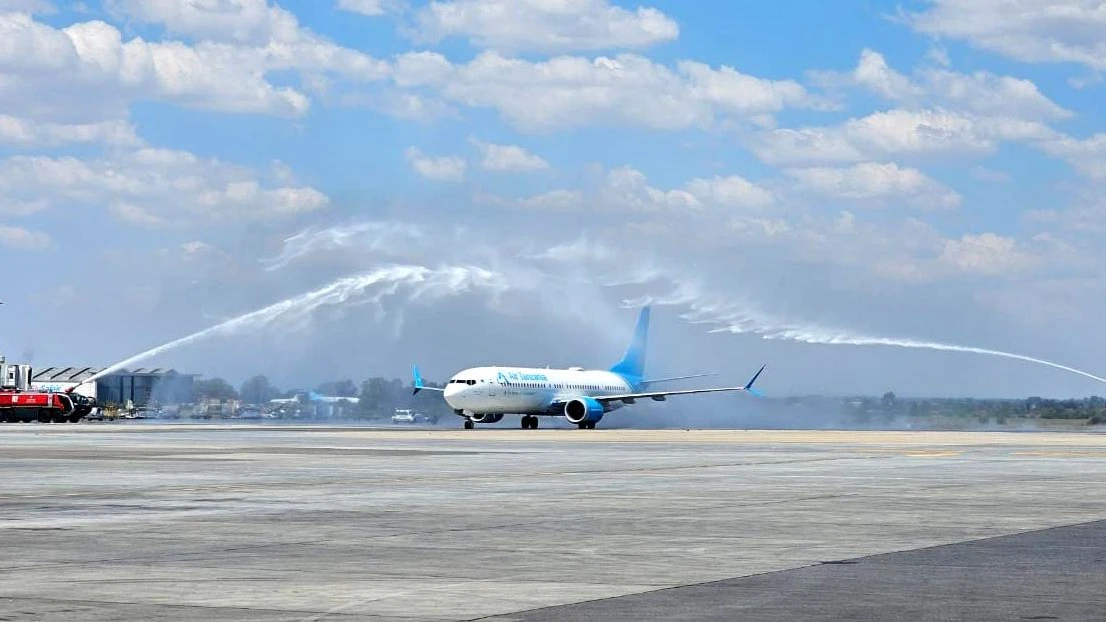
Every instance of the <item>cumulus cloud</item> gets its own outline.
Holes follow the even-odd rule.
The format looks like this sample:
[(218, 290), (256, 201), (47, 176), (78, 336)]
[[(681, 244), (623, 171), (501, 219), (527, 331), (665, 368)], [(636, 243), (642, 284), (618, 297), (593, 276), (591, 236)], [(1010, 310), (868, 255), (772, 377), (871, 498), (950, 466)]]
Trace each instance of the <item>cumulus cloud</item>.
[(53, 14), (57, 12), (57, 8), (53, 3), (46, 0), (0, 0), (0, 12), (8, 12), (32, 14)]
[(437, 42), (449, 37), (464, 37), (476, 46), (504, 51), (561, 52), (587, 50), (640, 48), (676, 39), (680, 32), (676, 22), (655, 8), (642, 7), (632, 10), (611, 4), (608, 0), (571, 0), (555, 2), (544, 0), (435, 0), (416, 13), (416, 39), (425, 42)]
[(51, 240), (48, 234), (41, 232), (32, 231), (19, 227), (0, 225), (0, 246), (18, 250), (24, 250), (39, 251), (47, 249), (51, 246)]
[(1106, 69), (1106, 16), (1100, 0), (926, 0), (928, 6), (924, 11), (900, 13), (900, 18), (918, 31), (929, 35), (966, 41), (975, 47), (999, 53), (1016, 60), (1031, 62), (1065, 62), (1078, 63), (1097, 70)]
[[(196, 109), (293, 117), (305, 114), (311, 104), (307, 95), (294, 87), (276, 84), (267, 77), (274, 71), (296, 71), (306, 75), (337, 75), (351, 82), (380, 80), (389, 72), (387, 63), (322, 39), (301, 26), (292, 14), (259, 0), (235, 0), (224, 3), (200, 3), (177, 0), (142, 1), (116, 0), (111, 7), (138, 21), (165, 25), (166, 30), (199, 38), (195, 45), (179, 41), (147, 41), (139, 36), (125, 41), (119, 29), (102, 21), (86, 21), (58, 29), (20, 13), (0, 13), (0, 69), (6, 78), (0, 82), (0, 100), (5, 101), (5, 113), (19, 118), (85, 125), (128, 118), (130, 104), (140, 101), (159, 101)], [(118, 138), (118, 131), (107, 136)]]
[(459, 156), (450, 156), (432, 157), (425, 154), (417, 148), (412, 146), (405, 151), (405, 155), (409, 163), (416, 172), (423, 177), (434, 181), (453, 182), (463, 181), (467, 168), (467, 162)]
[(598, 186), (585, 190), (558, 189), (515, 200), (504, 199), (494, 195), (483, 195), (479, 197), (482, 202), (496, 205), (558, 210), (590, 208), (596, 214), (614, 211), (624, 211), (654, 214), (676, 213), (685, 215), (715, 210), (714, 215), (723, 215), (736, 211), (758, 212), (773, 204), (776, 199), (770, 190), (736, 175), (692, 179), (681, 187), (666, 189), (656, 187), (650, 183), (645, 173), (630, 166), (622, 166), (606, 171)]
[(340, 9), (368, 16), (381, 16), (398, 10), (401, 6), (400, 0), (338, 0), (337, 6)]
[(117, 217), (137, 225), (185, 225), (263, 221), (317, 211), (326, 207), (330, 202), (324, 194), (308, 186), (266, 184), (257, 173), (247, 168), (177, 150), (145, 148), (104, 158), (84, 160), (74, 157), (16, 156), (0, 161), (0, 201), (40, 201), (40, 207), (75, 205), (93, 207), (106, 206)]
[(529, 152), (520, 146), (512, 145), (503, 145), (487, 143), (472, 138), (472, 143), (479, 151), (482, 157), (481, 166), (484, 170), (497, 171), (532, 171), (549, 169), (550, 165), (546, 160)]
[(38, 121), (0, 114), (0, 144), (7, 144), (25, 148), (44, 147), (53, 147), (70, 143), (104, 143), (116, 145), (136, 145), (141, 142), (135, 133), (134, 128), (131, 124), (123, 121), (111, 121), (67, 124)]
[(893, 109), (850, 120), (838, 126), (772, 130), (753, 139), (751, 148), (760, 159), (771, 164), (846, 163), (888, 159), (898, 156), (978, 155), (994, 152), (999, 143), (1005, 141), (1040, 141), (1054, 136), (1055, 132), (1041, 123), (1014, 119), (971, 116), (941, 109), (927, 110)]
[(982, 70), (967, 75), (942, 68), (928, 67), (916, 72), (915, 77), (908, 77), (891, 68), (882, 54), (865, 48), (862, 52), (855, 70), (847, 74), (829, 72), (816, 75), (821, 82), (832, 84), (853, 84), (867, 89), (886, 99), (914, 107), (939, 106), (979, 115), (1032, 120), (1050, 120), (1071, 118), (1072, 113), (1058, 105), (1042, 94), (1036, 85), (1030, 80), (998, 75)]
[(989, 233), (984, 233), (979, 235), (965, 234), (960, 239), (946, 241), (939, 260), (966, 273), (988, 275), (997, 275), (1016, 271), (1025, 265), (1029, 260), (1028, 256), (1021, 252), (1016, 241), (1012, 238)]
[(0, 94), (8, 113), (25, 117), (90, 122), (126, 117), (128, 104), (138, 100), (161, 101), (192, 107), (235, 112), (253, 112), (287, 116), (302, 114), (308, 107), (307, 97), (291, 88), (275, 86), (265, 80), (266, 57), (262, 51), (209, 43), (191, 47), (178, 42), (152, 43), (138, 37), (125, 42), (117, 28), (100, 21), (85, 22), (59, 29), (34, 21), (29, 15), (0, 13), (0, 67), (8, 77), (0, 85)]
[(881, 204), (897, 200), (904, 200), (921, 207), (939, 209), (952, 208), (960, 205), (961, 197), (956, 192), (918, 170), (889, 163), (866, 162), (849, 167), (839, 168), (819, 167), (787, 170), (787, 174), (797, 181), (799, 190), (825, 196), (867, 203)]
[(743, 74), (730, 67), (715, 68), (692, 61), (679, 62), (675, 70), (634, 54), (592, 58), (560, 56), (540, 62), (507, 57), (495, 52), (483, 52), (467, 63), (454, 63), (440, 53), (414, 52), (398, 55), (393, 65), (393, 80), (402, 89), (428, 88), (447, 100), (472, 107), (496, 109), (512, 126), (527, 131), (547, 131), (600, 124), (629, 125), (670, 130), (707, 126), (718, 121), (769, 116), (788, 107), (810, 107), (822, 104), (794, 80), (769, 80)]
[(1074, 168), (1090, 178), (1100, 180), (1106, 180), (1106, 133), (1099, 133), (1085, 139), (1079, 139), (1064, 135), (1058, 135), (1051, 140), (1041, 143), (1041, 147), (1046, 153), (1063, 158), (1069, 162)]

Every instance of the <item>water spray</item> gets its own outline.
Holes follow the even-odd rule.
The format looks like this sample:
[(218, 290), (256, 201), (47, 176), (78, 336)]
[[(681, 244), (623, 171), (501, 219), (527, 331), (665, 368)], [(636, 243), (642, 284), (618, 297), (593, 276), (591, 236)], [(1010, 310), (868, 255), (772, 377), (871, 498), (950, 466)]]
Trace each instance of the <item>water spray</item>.
[(680, 316), (689, 323), (715, 325), (709, 333), (755, 334), (766, 340), (780, 340), (822, 345), (882, 346), (975, 354), (1013, 359), (1055, 368), (1106, 384), (1106, 378), (1073, 367), (1031, 356), (999, 350), (978, 347), (902, 338), (867, 336), (844, 330), (830, 329), (784, 321), (766, 314), (750, 310), (747, 305), (737, 305), (733, 303), (705, 303), (699, 298), (695, 287), (686, 282), (664, 298), (645, 298), (623, 301), (623, 306), (636, 307), (647, 303), (690, 307), (690, 311), (684, 313)]
[(241, 315), (183, 337), (152, 348), (108, 366), (81, 383), (88, 383), (139, 362), (169, 351), (215, 335), (231, 335), (245, 329), (262, 327), (276, 322), (303, 321), (321, 307), (355, 303), (359, 305), (379, 304), (382, 299), (396, 294), (400, 287), (410, 288), (410, 299), (434, 298), (460, 295), (473, 289), (490, 291), (494, 297), (508, 288), (503, 275), (475, 266), (447, 266), (436, 268), (407, 265), (393, 265), (333, 281), (325, 286)]

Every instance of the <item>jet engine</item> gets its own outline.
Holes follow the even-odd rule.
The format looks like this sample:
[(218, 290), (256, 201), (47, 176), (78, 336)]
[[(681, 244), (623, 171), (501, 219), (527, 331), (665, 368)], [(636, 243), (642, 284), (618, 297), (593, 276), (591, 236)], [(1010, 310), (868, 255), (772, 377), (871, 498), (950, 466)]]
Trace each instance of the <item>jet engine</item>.
[(564, 413), (565, 418), (571, 423), (579, 425), (580, 423), (592, 424), (599, 422), (605, 413), (603, 406), (595, 398), (586, 397), (571, 399), (565, 404)]
[(497, 423), (502, 420), (504, 414), (476, 414), (471, 417), (471, 420), (477, 423), (487, 423), (492, 424)]

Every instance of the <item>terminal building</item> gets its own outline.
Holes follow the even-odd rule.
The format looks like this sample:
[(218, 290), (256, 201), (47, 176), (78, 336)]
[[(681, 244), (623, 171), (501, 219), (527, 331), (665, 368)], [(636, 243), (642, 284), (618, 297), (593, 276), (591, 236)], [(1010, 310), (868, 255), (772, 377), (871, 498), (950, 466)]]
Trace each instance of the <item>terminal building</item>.
[(31, 369), (31, 386), (34, 390), (60, 392), (74, 387), (74, 392), (94, 398), (102, 407), (109, 404), (124, 405), (129, 401), (134, 406), (153, 404), (185, 404), (195, 402), (194, 381), (198, 374), (183, 374), (171, 369), (153, 368), (123, 369), (115, 371), (89, 382), (101, 369), (91, 367), (48, 367)]

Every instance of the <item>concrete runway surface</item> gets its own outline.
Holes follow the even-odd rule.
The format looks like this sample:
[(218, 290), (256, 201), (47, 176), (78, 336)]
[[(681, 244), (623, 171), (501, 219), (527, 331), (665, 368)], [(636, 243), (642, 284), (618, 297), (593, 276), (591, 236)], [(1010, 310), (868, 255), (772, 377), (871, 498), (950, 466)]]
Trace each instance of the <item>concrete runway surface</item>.
[[(1088, 433), (556, 430), (481, 429), (468, 431), (245, 425), (130, 424), (0, 425), (0, 620), (464, 620), (495, 616), (500, 620), (607, 619), (741, 619), (741, 612), (761, 612), (750, 619), (873, 619), (1080, 619), (1083, 611), (1104, 610), (1106, 526), (1023, 533), (1106, 519), (1106, 435)], [(1020, 583), (1046, 587), (1058, 615), (1034, 599), (1021, 608), (985, 609)], [(863, 557), (904, 551), (917, 558)], [(848, 612), (839, 608), (864, 601), (868, 606)]]

